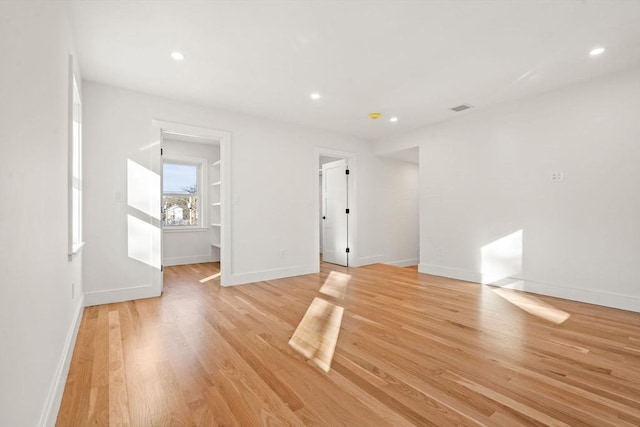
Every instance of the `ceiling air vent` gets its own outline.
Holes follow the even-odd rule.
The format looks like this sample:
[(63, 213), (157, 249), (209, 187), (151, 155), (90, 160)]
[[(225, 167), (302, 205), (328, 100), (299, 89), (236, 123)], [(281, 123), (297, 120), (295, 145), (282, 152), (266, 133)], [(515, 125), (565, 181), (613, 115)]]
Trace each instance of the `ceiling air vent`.
[(452, 111), (459, 112), (472, 108), (472, 106), (471, 105), (463, 104), (452, 108), (451, 109)]

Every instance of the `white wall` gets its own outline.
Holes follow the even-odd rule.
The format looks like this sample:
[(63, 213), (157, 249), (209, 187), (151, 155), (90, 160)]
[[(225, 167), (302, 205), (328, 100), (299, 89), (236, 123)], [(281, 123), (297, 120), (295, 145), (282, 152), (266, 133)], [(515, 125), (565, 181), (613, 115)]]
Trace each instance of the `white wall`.
[(201, 190), (202, 224), (205, 230), (179, 230), (163, 229), (163, 242), (162, 253), (163, 265), (168, 266), (214, 261), (220, 261), (219, 251), (212, 253), (211, 239), (210, 220), (210, 200), (211, 179), (209, 175), (211, 163), (220, 159), (220, 147), (209, 144), (187, 142), (164, 139), (162, 143), (165, 161), (173, 156), (186, 156), (206, 159), (206, 166), (203, 171), (203, 185)]
[[(68, 260), (68, 194), (69, 54), (73, 52), (67, 7), (60, 2), (0, 2), (0, 201), (0, 270), (2, 277), (0, 284), (0, 426), (54, 425), (65, 382), (82, 306), (81, 256)], [(72, 283), (75, 283), (75, 294), (72, 298)]]
[(419, 220), (418, 185), (419, 177), (417, 164), (405, 161), (386, 158), (381, 158), (379, 167), (378, 184), (380, 203), (377, 214), (381, 248), (384, 254), (384, 263), (400, 266), (416, 266), (419, 262)]
[[(368, 214), (377, 208), (375, 178), (377, 161), (368, 142), (317, 130), (242, 115), (203, 108), (85, 81), (84, 86), (85, 156), (91, 175), (85, 177), (87, 244), (85, 251), (85, 287), (91, 300), (100, 301), (105, 295), (114, 300), (145, 296), (131, 293), (129, 289), (141, 289), (150, 275), (137, 272), (136, 261), (127, 257), (126, 209), (122, 208), (126, 190), (126, 170), (124, 165), (131, 154), (140, 152), (148, 143), (152, 119), (222, 130), (231, 131), (231, 193), (229, 199), (233, 201), (231, 224), (232, 254), (231, 277), (233, 284), (313, 272), (318, 258), (318, 248), (314, 237), (318, 231), (315, 192), (318, 168), (315, 147), (344, 150), (357, 153), (357, 169), (354, 173), (358, 190), (358, 205), (363, 214), (357, 216), (356, 261), (360, 264), (382, 260), (374, 215)], [(285, 257), (280, 257), (280, 249), (285, 249)], [(122, 194), (118, 201), (113, 197), (116, 193)]]
[[(615, 74), (520, 101), (462, 115), (457, 119), (426, 128), (400, 138), (376, 143), (374, 151), (381, 153), (418, 145), (420, 149), (420, 271), (481, 282), (483, 273), (481, 248), (522, 229), (522, 268), (509, 274), (513, 286), (534, 292), (627, 309), (640, 310), (640, 76), (640, 69)], [(552, 171), (564, 171), (564, 182), (552, 183), (549, 178)], [(514, 254), (503, 254), (511, 263)]]

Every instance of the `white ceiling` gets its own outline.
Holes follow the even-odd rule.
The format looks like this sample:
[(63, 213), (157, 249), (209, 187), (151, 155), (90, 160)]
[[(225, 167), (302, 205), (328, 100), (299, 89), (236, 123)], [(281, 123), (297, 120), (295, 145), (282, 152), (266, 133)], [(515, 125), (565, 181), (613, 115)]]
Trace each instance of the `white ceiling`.
[[(120, 1), (78, 1), (71, 4), (80, 69), (85, 79), (188, 102), (336, 131), (373, 140), (387, 137), (474, 111), (454, 113), (449, 108), (465, 103), (481, 108), (640, 64), (640, 0), (472, 1), (389, 1)], [(606, 52), (597, 58), (587, 54), (594, 46), (605, 46)], [(169, 58), (172, 51), (181, 51), (187, 59), (179, 63)], [(366, 116), (371, 110), (383, 112), (382, 118), (374, 122)], [(308, 95), (317, 90), (323, 98), (312, 102)], [(394, 124), (387, 119), (395, 114), (400, 120)]]

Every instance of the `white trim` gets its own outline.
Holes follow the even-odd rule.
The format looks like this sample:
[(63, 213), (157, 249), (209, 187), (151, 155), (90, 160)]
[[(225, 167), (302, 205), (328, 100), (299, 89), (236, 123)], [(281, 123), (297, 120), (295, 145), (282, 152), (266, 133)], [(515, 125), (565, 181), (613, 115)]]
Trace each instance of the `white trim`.
[(414, 266), (419, 264), (419, 259), (417, 258), (411, 258), (413, 259), (398, 260), (396, 261), (384, 262), (384, 264), (395, 266), (402, 267)]
[(421, 273), (426, 274), (451, 278), (470, 282), (479, 283), (481, 282), (481, 274), (478, 272), (469, 271), (440, 266), (437, 266), (420, 263), (417, 270)]
[(191, 264), (196, 264), (201, 263), (212, 262), (212, 258), (210, 254), (204, 254), (202, 255), (173, 257), (163, 258), (163, 264), (165, 267), (168, 266), (182, 265)]
[(355, 258), (353, 261), (352, 265), (349, 266), (351, 267), (359, 267), (373, 264), (382, 263), (384, 259), (384, 255), (376, 255), (374, 256), (365, 257), (359, 258)]
[(161, 295), (161, 293), (153, 283), (148, 285), (136, 286), (124, 288), (93, 292), (87, 292), (84, 296), (84, 302), (86, 307), (91, 306), (141, 299), (148, 298), (157, 297)]
[(516, 278), (507, 278), (494, 283), (488, 284), (489, 286), (513, 289), (531, 293), (581, 302), (636, 312), (640, 312), (640, 297), (632, 295), (626, 295), (595, 290), (580, 289), (563, 286), (548, 284)]
[(82, 252), (82, 248), (84, 247), (85, 243), (83, 240), (82, 242), (73, 245), (72, 250), (68, 255), (69, 259), (69, 261), (73, 260), (76, 256)]
[(204, 232), (209, 230), (208, 228), (199, 226), (163, 226), (162, 229), (163, 232), (174, 233), (199, 232)]
[[(626, 295), (589, 289), (579, 289), (560, 285), (543, 283), (517, 278), (506, 278), (490, 284), (487, 286), (503, 287), (541, 295), (559, 298), (573, 301), (592, 304), (636, 312), (640, 312), (640, 297), (633, 295)], [(422, 273), (472, 282), (481, 284), (481, 272), (466, 271), (445, 267), (423, 264), (419, 264), (418, 272)]]
[(41, 415), (38, 425), (44, 427), (55, 426), (62, 399), (77, 337), (82, 318), (84, 307), (84, 297), (81, 297), (77, 305), (74, 316), (66, 337), (60, 359), (54, 375), (52, 383), (45, 404), (44, 410)]
[(283, 278), (318, 273), (314, 265), (305, 265), (303, 266), (299, 266), (268, 270), (259, 271), (232, 275), (231, 280), (222, 286), (240, 285), (252, 283), (269, 280), (273, 280)]

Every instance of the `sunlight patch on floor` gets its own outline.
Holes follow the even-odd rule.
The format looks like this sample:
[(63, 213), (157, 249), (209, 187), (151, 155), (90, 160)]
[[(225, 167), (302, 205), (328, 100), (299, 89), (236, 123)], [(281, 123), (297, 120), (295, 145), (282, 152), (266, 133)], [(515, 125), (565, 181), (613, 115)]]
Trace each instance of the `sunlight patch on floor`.
[(328, 296), (333, 297), (337, 299), (344, 299), (347, 290), (348, 284), (352, 276), (348, 274), (335, 271), (331, 271), (324, 283), (320, 289), (320, 293), (322, 293)]
[(298, 326), (288, 344), (295, 350), (311, 361), (325, 372), (329, 372), (338, 337), (343, 315), (344, 308), (328, 302), (320, 298), (315, 297)]
[(205, 283), (211, 280), (213, 280), (219, 277), (220, 277), (221, 273), (217, 273), (202, 279), (198, 282), (203, 283)]
[(494, 288), (493, 292), (528, 313), (558, 325), (563, 323), (572, 315), (551, 305), (532, 295), (522, 292), (509, 289), (499, 288)]

